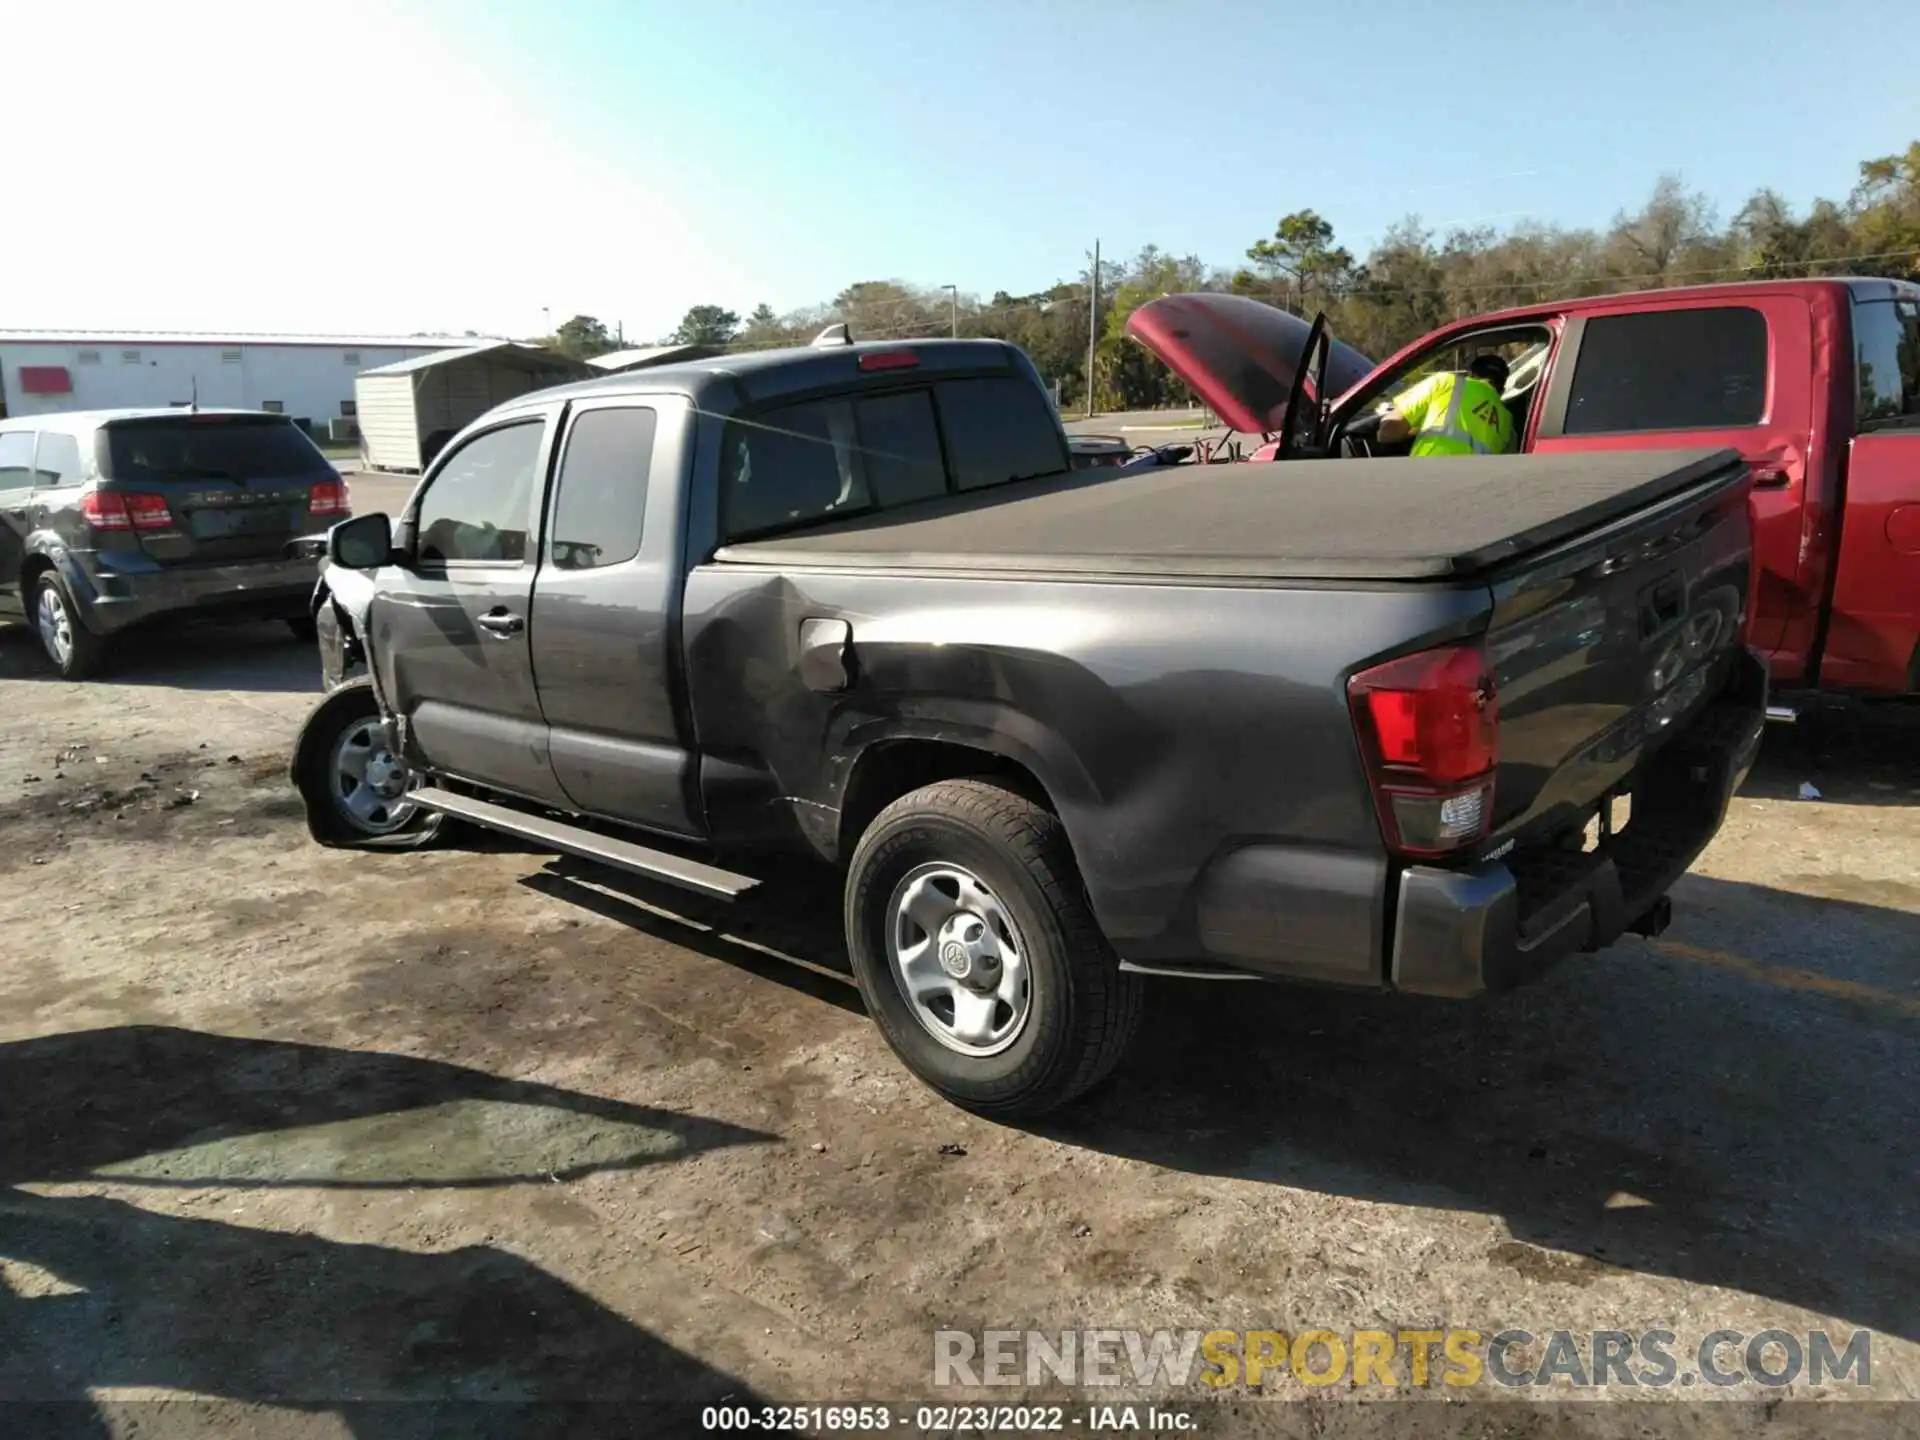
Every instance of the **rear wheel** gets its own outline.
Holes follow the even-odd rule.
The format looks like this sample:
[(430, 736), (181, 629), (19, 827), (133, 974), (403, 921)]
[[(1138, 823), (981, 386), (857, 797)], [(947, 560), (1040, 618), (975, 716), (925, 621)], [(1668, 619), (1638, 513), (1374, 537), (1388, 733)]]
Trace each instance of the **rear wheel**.
[(891, 1046), (914, 1073), (954, 1102), (981, 1113), (1003, 1116), (1038, 1116), (1080, 1096), (1112, 1072), (1138, 1026), (1141, 997), (1140, 979), (1121, 972), (1091, 913), (1059, 818), (1027, 799), (988, 781), (964, 780), (933, 784), (898, 800), (879, 815), (856, 847), (846, 884), (845, 921), (850, 958), (866, 1005)]
[(339, 687), (314, 709), (301, 733), (295, 753), (293, 777), (304, 803), (310, 832), (320, 844), (344, 848), (410, 848), (428, 843), (439, 831), (443, 817), (410, 804), (404, 797), (413, 777), (405, 763), (388, 748), (376, 698), (368, 681)]
[(36, 634), (47, 656), (64, 679), (79, 680), (98, 673), (106, 657), (107, 642), (86, 628), (79, 616), (69, 590), (57, 571), (48, 568), (34, 580), (29, 603)]

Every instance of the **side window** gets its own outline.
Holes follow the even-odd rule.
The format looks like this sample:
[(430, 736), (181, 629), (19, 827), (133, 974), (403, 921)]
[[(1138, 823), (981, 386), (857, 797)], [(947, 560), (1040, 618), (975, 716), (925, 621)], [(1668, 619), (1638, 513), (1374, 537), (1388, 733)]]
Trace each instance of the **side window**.
[(1586, 321), (1569, 393), (1563, 433), (1597, 434), (1678, 429), (1708, 429), (1754, 425), (1763, 419), (1767, 394), (1768, 334), (1764, 315), (1748, 306), (1646, 311), (1634, 314), (1596, 316)]
[(1011, 376), (945, 381), (936, 386), (941, 423), (957, 490), (967, 490), (1005, 483), (1011, 480), (1065, 471), (1070, 464), (1056, 421), (1042, 394), (1029, 383)]
[(657, 416), (651, 408), (588, 409), (572, 422), (559, 468), (558, 489), (548, 547), (548, 560), (560, 569), (583, 570), (619, 564), (634, 558), (640, 547)]
[(81, 478), (81, 453), (77, 440), (70, 434), (44, 431), (40, 433), (35, 462), (35, 484), (41, 488), (77, 484)]
[(35, 437), (33, 431), (9, 431), (0, 433), (0, 489), (25, 489), (33, 484), (32, 468)]
[(527, 557), (528, 518), (544, 422), (534, 419), (482, 433), (451, 455), (423, 494), (416, 517), (417, 559), (427, 565), (470, 563), (522, 563)]
[(731, 421), (725, 434), (722, 473), (722, 532), (727, 539), (816, 519), (837, 511), (865, 509), (871, 504), (850, 401), (840, 399), (789, 405)]
[(1862, 431), (1920, 426), (1920, 303), (1888, 300), (1854, 304), (1853, 311), (1857, 397), (1856, 429)]

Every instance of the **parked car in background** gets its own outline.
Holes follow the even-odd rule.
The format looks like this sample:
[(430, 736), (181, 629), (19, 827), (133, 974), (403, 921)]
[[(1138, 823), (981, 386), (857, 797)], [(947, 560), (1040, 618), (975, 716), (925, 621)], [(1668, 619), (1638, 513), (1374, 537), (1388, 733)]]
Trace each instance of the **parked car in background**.
[(1750, 640), (1768, 658), (1775, 687), (1886, 697), (1920, 695), (1920, 284), (1876, 277), (1743, 282), (1571, 299), (1465, 319), (1420, 339), (1378, 366), (1299, 319), (1241, 297), (1208, 294), (1167, 296), (1138, 310), (1127, 332), (1161, 357), (1237, 429), (1275, 437), (1264, 458), (1342, 453), (1343, 426), (1432, 369), (1459, 367), (1475, 352), (1497, 350), (1513, 364), (1505, 396), (1525, 453), (1552, 454), (1727, 445), (1752, 466), (1756, 570)]
[[(1759, 745), (1765, 671), (1740, 642), (1751, 558), (1746, 468), (1729, 449), (1465, 462), (1303, 465), (1293, 485), (1265, 466), (1074, 472), (1058, 418), (1028, 357), (999, 341), (946, 340), (739, 354), (532, 393), (499, 406), (449, 443), (397, 520), (370, 514), (334, 527), (318, 605), (330, 692), (304, 725), (290, 767), (316, 840), (386, 849), (422, 841), (448, 816), (712, 896), (740, 895), (770, 851), (838, 864), (848, 954), (869, 1012), (909, 1069), (953, 1100), (993, 1114), (1034, 1114), (1074, 1098), (1112, 1069), (1140, 1020), (1142, 972), (1237, 980), (1284, 977), (1459, 997), (1515, 984), (1560, 956), (1665, 924), (1667, 889), (1714, 834)], [(1611, 828), (1620, 794), (1632, 793), (1631, 820)]]
[(84, 678), (102, 666), (114, 638), (134, 627), (187, 616), (232, 615), (284, 619), (300, 636), (312, 636), (309, 601), (318, 571), (315, 560), (284, 555), (289, 540), (322, 531), (350, 514), (346, 484), (310, 438), (289, 417), (265, 412), (169, 408), (68, 413), (0, 421), (0, 615), (14, 614), (31, 622), (50, 661), (68, 679)]

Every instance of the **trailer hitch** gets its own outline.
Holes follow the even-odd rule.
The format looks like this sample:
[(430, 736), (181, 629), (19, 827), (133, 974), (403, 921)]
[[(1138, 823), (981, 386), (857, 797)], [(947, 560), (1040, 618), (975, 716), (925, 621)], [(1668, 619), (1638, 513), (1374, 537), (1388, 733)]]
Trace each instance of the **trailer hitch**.
[(1626, 927), (1627, 931), (1651, 939), (1659, 937), (1671, 925), (1673, 909), (1670, 896), (1662, 895)]

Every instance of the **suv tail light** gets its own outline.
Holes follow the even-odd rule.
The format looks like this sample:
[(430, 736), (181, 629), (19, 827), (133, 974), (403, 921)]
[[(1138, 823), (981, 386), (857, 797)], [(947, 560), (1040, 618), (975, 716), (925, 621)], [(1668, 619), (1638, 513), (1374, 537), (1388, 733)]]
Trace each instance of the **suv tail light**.
[(871, 351), (862, 353), (857, 359), (857, 368), (864, 373), (917, 367), (919, 362), (918, 355), (909, 350)]
[(315, 482), (310, 489), (309, 504), (310, 513), (314, 515), (329, 515), (344, 516), (349, 513), (348, 489), (343, 481)]
[(81, 513), (89, 528), (98, 531), (126, 531), (132, 527), (123, 498), (119, 493), (91, 491), (82, 496)]
[(1360, 672), (1348, 682), (1349, 699), (1380, 822), (1389, 850), (1407, 857), (1438, 857), (1483, 839), (1490, 827), (1498, 749), (1498, 708), (1494, 676), (1479, 645), (1457, 645), (1409, 655)]
[(97, 531), (156, 531), (172, 529), (173, 521), (165, 496), (148, 493), (126, 493), (95, 490), (82, 497), (81, 512), (88, 527)]

